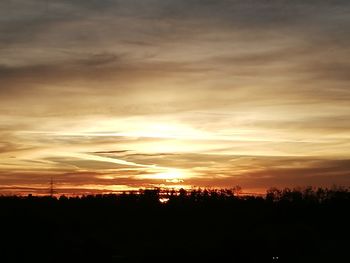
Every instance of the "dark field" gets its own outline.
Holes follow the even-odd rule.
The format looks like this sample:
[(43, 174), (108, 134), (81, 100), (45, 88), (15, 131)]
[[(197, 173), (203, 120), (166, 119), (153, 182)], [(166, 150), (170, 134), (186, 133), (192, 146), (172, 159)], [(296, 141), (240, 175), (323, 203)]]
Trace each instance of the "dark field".
[[(54, 197), (0, 197), (1, 233), (0, 262), (77, 262), (211, 262), (350, 262), (350, 192), (345, 189), (314, 189), (308, 188), (303, 190), (270, 190), (265, 197), (236, 197), (230, 190), (225, 190), (161, 193), (157, 190), (147, 190), (138, 195), (132, 194), (86, 196), (78, 198)], [(170, 198), (167, 203), (159, 202), (159, 196)]]

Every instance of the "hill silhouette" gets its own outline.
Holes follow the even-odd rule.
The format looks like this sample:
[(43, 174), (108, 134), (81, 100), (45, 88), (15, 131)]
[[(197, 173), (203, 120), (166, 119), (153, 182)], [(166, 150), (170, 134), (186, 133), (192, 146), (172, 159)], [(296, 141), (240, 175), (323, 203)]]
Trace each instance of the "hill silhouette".
[(139, 194), (127, 193), (117, 195), (113, 194), (74, 197), (0, 196), (0, 216), (1, 233), (0, 262), (92, 262), (180, 262), (184, 261), (201, 262), (209, 261), (214, 262), (349, 262), (350, 232), (350, 191), (344, 188), (314, 189), (309, 187), (302, 189), (269, 189), (265, 196), (236, 196), (234, 191), (227, 189), (186, 191), (182, 189), (178, 191), (143, 190)]

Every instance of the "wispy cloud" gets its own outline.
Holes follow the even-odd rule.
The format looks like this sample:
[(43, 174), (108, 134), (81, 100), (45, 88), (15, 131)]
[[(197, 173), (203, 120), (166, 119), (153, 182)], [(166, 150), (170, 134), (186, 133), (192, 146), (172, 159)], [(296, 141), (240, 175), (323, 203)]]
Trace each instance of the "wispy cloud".
[(85, 190), (106, 186), (117, 189), (122, 186), (133, 188), (176, 183), (166, 182), (166, 177), (176, 177), (176, 170), (185, 175), (183, 185), (222, 186), (237, 184), (252, 188), (264, 188), (271, 185), (306, 184), (347, 184), (350, 130), (349, 51), (350, 3), (344, 0), (326, 1), (262, 1), (258, 0), (240, 1), (155, 0), (143, 1), (52, 1), (17, 0), (0, 2), (0, 184), (12, 189), (37, 188), (46, 184), (48, 177), (53, 176), (72, 191), (81, 184)]

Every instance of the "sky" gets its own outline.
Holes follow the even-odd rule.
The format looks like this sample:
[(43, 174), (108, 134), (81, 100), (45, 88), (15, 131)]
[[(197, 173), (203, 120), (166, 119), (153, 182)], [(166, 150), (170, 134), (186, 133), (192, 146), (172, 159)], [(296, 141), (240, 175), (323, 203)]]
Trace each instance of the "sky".
[(5, 0), (0, 2), (0, 194), (17, 193), (47, 193), (51, 177), (58, 193), (93, 193), (156, 187), (182, 188), (202, 187), (231, 188), (239, 184), (246, 192), (262, 192), (271, 187), (326, 186), (350, 186), (350, 2), (346, 0), (243, 0), (26, 0)]

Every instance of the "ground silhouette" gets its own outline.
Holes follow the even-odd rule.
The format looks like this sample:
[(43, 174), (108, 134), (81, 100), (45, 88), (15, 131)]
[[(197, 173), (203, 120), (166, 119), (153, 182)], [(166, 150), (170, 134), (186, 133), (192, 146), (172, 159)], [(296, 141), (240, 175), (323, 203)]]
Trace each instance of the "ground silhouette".
[(350, 212), (350, 191), (344, 188), (316, 189), (308, 187), (301, 189), (269, 189), (265, 196), (236, 196), (235, 191), (227, 189), (215, 190), (170, 191), (144, 190), (137, 194), (132, 193), (97, 195), (74, 197), (0, 196), (0, 219), (1, 233), (0, 262), (88, 262), (246, 262), (350, 262)]

